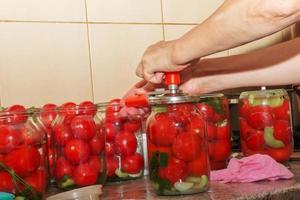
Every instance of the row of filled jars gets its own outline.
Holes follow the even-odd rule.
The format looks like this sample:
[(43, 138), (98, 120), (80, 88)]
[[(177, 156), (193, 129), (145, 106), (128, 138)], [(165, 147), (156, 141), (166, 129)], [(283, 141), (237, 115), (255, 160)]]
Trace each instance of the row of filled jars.
[[(137, 115), (134, 109), (124, 107), (119, 99), (113, 100), (108, 104), (96, 105), (88, 101), (77, 104), (68, 102), (58, 107), (53, 104), (46, 104), (40, 109), (26, 109), (22, 106), (16, 105), (6, 108), (0, 113), (0, 191), (8, 192), (31, 199), (41, 199), (45, 192), (48, 180), (52, 180), (60, 188), (65, 190), (112, 181), (135, 179), (143, 176), (144, 164), (144, 158), (148, 159), (149, 167), (149, 176), (153, 186), (157, 193), (163, 195), (189, 194), (205, 191), (208, 187), (210, 169), (224, 169), (231, 151), (231, 139), (229, 123), (229, 110), (227, 98), (220, 94), (199, 98), (198, 102), (173, 104), (153, 105), (151, 113), (146, 120), (145, 116)], [(283, 162), (287, 161), (292, 151), (292, 133), (290, 123), (290, 108), (288, 96), (283, 90), (276, 90), (266, 96), (258, 92), (242, 94), (240, 100), (240, 123), (242, 151), (246, 156), (256, 153), (263, 153), (268, 154), (278, 161)], [(143, 152), (142, 125), (146, 125), (148, 153), (145, 158)]]

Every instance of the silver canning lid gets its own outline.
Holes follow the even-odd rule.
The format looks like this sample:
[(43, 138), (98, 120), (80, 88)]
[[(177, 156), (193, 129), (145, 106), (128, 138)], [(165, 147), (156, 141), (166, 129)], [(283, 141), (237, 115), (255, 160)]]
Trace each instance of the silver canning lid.
[(210, 98), (219, 98), (224, 97), (224, 94), (220, 93), (215, 93), (217, 94), (205, 94), (197, 97), (201, 99)]
[(195, 103), (199, 102), (199, 96), (190, 96), (182, 94), (181, 95), (173, 96), (158, 96), (160, 95), (154, 96), (150, 96), (149, 99), (149, 104), (152, 105), (172, 104), (189, 103)]

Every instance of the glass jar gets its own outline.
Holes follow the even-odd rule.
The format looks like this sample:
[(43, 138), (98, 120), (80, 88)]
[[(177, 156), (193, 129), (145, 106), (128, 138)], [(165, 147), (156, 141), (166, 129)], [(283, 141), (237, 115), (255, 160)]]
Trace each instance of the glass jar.
[(211, 94), (213, 95), (200, 96), (200, 101), (197, 105), (197, 107), (201, 113), (203, 113), (204, 118), (207, 123), (207, 128), (208, 144), (210, 163), (211, 170), (216, 170), (226, 168), (228, 159), (230, 155), (231, 151), (231, 134), (229, 120), (229, 106), (228, 99), (222, 94)]
[(205, 121), (202, 116), (198, 111), (196, 104), (199, 100), (199, 97), (179, 96), (161, 96), (152, 102), (152, 111), (146, 122), (147, 132), (148, 158), (149, 162), (149, 174), (152, 186), (158, 195), (173, 195), (192, 194), (207, 191), (209, 184), (209, 177), (210, 171), (207, 144), (207, 135), (205, 129)]
[(55, 153), (54, 174), (55, 180), (59, 188), (66, 190), (97, 184), (104, 184), (106, 177), (105, 146), (105, 134), (103, 130), (103, 123), (99, 112), (97, 106), (90, 102), (86, 103), (84, 102), (78, 105), (69, 101), (58, 108), (58, 115), (52, 125), (54, 142), (53, 148)]
[(36, 109), (31, 108), (26, 110), (22, 105), (14, 105), (5, 109), (0, 112), (0, 191), (11, 193), (16, 197), (23, 199), (41, 200), (44, 196), (47, 183), (47, 160), (46, 153), (47, 149), (46, 144), (46, 140), (43, 126), (40, 122), (38, 116), (39, 114)]
[(287, 92), (283, 89), (275, 89), (277, 90), (272, 90), (250, 91), (241, 93), (239, 100), (239, 114), (240, 134), (242, 150), (243, 154), (246, 156), (258, 153), (262, 154), (266, 154), (272, 157), (277, 161), (282, 163), (287, 162), (293, 150), (293, 137), (291, 125), (291, 118), (290, 101)]
[(120, 99), (113, 99), (107, 104), (102, 104), (104, 119), (104, 128), (106, 136), (106, 142), (105, 146), (107, 166), (107, 175), (108, 181), (120, 181), (140, 178), (143, 176), (144, 168), (143, 144), (142, 131), (142, 118), (134, 112), (134, 108), (128, 108), (123, 106)]

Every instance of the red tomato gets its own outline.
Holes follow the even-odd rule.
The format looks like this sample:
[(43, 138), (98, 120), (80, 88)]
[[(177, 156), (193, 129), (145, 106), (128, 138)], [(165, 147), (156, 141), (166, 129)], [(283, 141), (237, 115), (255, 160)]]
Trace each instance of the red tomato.
[(166, 167), (163, 167), (159, 168), (158, 173), (160, 177), (169, 181), (173, 184), (177, 182), (182, 180), (182, 181), (187, 177), (188, 173), (187, 166), (184, 161), (177, 159), (173, 157), (171, 157), (168, 159), (168, 163)]
[(187, 166), (189, 174), (189, 176), (199, 176), (199, 177), (205, 174), (207, 175), (208, 173), (208, 159), (206, 155), (207, 154), (201, 154), (197, 159), (188, 163)]
[(172, 149), (173, 154), (179, 159), (186, 161), (191, 161), (196, 159), (199, 155), (200, 154), (203, 147), (202, 146), (202, 142), (200, 136), (196, 134), (186, 132), (188, 133), (182, 133), (177, 136), (173, 144)]
[(11, 124), (17, 124), (26, 122), (28, 118), (28, 113), (27, 115), (26, 110), (24, 106), (20, 105), (15, 105), (11, 106), (6, 109), (5, 110), (8, 115), (7, 116), (5, 122)]
[(58, 107), (54, 104), (46, 104), (42, 107), (41, 114), (41, 120), (46, 127), (49, 128), (50, 128), (53, 121), (56, 117), (57, 116), (56, 107)]
[(230, 142), (227, 138), (226, 140), (217, 140), (214, 142), (213, 157), (211, 159), (214, 161), (222, 161), (227, 160), (231, 152), (231, 140)]
[(216, 139), (222, 140), (223, 139), (229, 139), (231, 138), (231, 134), (229, 125), (227, 124), (224, 126), (217, 126), (216, 129)]
[(273, 124), (274, 119), (273, 116), (273, 111), (271, 107), (267, 106), (254, 106), (253, 108), (252, 106), (247, 117), (247, 122), (248, 120), (249, 125), (256, 129), (262, 130), (263, 129), (267, 126), (272, 126)]
[(34, 188), (38, 191), (40, 192), (44, 192), (46, 188), (46, 174), (44, 170), (37, 170), (36, 172), (29, 176), (25, 178), (25, 182)]
[(53, 130), (54, 134), (53, 133), (54, 137), (55, 145), (65, 146), (65, 145), (69, 140), (73, 139), (73, 135), (70, 128), (66, 125), (62, 123), (60, 123), (55, 126)]
[(119, 113), (122, 108), (121, 101), (121, 99), (113, 99), (113, 101), (112, 99), (108, 105), (107, 105), (105, 113), (105, 118), (106, 122), (118, 122), (118, 124), (121, 120), (121, 118), (119, 114)]
[(103, 150), (104, 152), (105, 146), (105, 140), (103, 135), (99, 134), (95, 135), (89, 142), (89, 146), (90, 144), (91, 152), (95, 155), (99, 155)]
[(149, 130), (147, 132), (152, 143), (158, 146), (171, 146), (173, 142), (174, 139), (178, 133), (178, 129), (176, 126), (176, 122), (174, 122), (173, 118), (167, 113), (159, 113), (157, 114), (156, 114), (154, 119), (150, 120), (148, 127)]
[(240, 99), (239, 105), (238, 110), (239, 108), (239, 115), (240, 117), (245, 118), (247, 117), (250, 109), (250, 107), (248, 99)]
[(94, 136), (96, 132), (96, 125), (92, 117), (88, 115), (81, 115), (73, 118), (71, 122), (71, 129), (73, 134), (75, 138), (79, 139), (88, 140), (94, 137)]
[(212, 140), (216, 139), (217, 134), (217, 130), (215, 124), (214, 124), (210, 122), (208, 122), (207, 125), (207, 134), (208, 140)]
[(122, 171), (131, 174), (136, 174), (140, 172), (143, 169), (144, 165), (144, 160), (142, 155), (138, 153), (135, 153), (135, 154), (122, 158), (121, 165), (121, 167)]
[(117, 158), (118, 157), (113, 156), (115, 157), (108, 157), (106, 158), (107, 164), (107, 175), (110, 179), (110, 177), (114, 177), (116, 175), (115, 172), (118, 168), (119, 164), (119, 162)]
[(290, 119), (291, 112), (290, 111), (290, 103), (288, 99), (285, 99), (282, 105), (278, 107), (274, 108), (274, 111), (275, 119), (280, 120), (285, 120), (289, 121)]
[(74, 171), (74, 175), (73, 177), (75, 182), (77, 186), (85, 186), (92, 185), (96, 183), (98, 178), (98, 173), (95, 169), (95, 168), (90, 165), (88, 164), (90, 163), (85, 163), (76, 167)]
[(291, 145), (286, 145), (285, 147), (277, 149), (270, 148), (268, 147), (266, 151), (266, 153), (278, 162), (282, 162), (283, 163), (289, 160), (289, 158), (293, 151), (293, 149)]
[(122, 131), (116, 136), (115, 141), (115, 147), (116, 153), (123, 156), (127, 156), (132, 155), (136, 152), (137, 146), (137, 140), (135, 134), (132, 133), (127, 131)]
[(246, 140), (248, 139), (249, 135), (249, 133), (254, 129), (248, 125), (247, 121), (243, 118), (239, 118), (239, 122), (240, 130), (241, 139)]
[(64, 103), (60, 108), (60, 109), (59, 113), (62, 114), (60, 115), (65, 117), (71, 119), (76, 116), (77, 113), (76, 104), (72, 102), (66, 102), (68, 103)]
[(264, 139), (264, 131), (254, 130), (250, 133), (249, 137), (246, 142), (248, 148), (253, 151), (260, 151), (264, 149), (265, 142)]
[(24, 139), (24, 143), (27, 145), (36, 145), (41, 143), (44, 135), (44, 132), (40, 129), (33, 123), (31, 122), (27, 122), (25, 126), (21, 126), (20, 129), (22, 133), (22, 135)]
[(13, 126), (15, 125), (1, 125), (0, 128), (0, 153), (7, 153), (14, 149), (20, 144), (21, 144), (24, 140), (20, 131)]
[(106, 140), (107, 142), (111, 142), (114, 141), (115, 137), (119, 131), (117, 126), (115, 124), (111, 123), (107, 123), (109, 122), (105, 123), (105, 132)]
[(91, 156), (91, 157), (88, 162), (90, 166), (94, 169), (99, 173), (101, 169), (100, 157), (96, 156)]
[(79, 114), (82, 115), (88, 115), (92, 116), (96, 115), (97, 109), (97, 107), (93, 102), (89, 101), (83, 101), (85, 102), (81, 102), (79, 105)]
[(123, 129), (130, 132), (134, 132), (133, 133), (139, 130), (141, 127), (142, 126), (141, 121), (135, 120), (127, 120), (127, 121), (123, 123)]
[(188, 127), (189, 132), (193, 132), (199, 134), (201, 138), (204, 138), (205, 128), (205, 123), (204, 119), (203, 119), (197, 114), (191, 114), (190, 112)]
[(54, 152), (52, 148), (48, 148), (48, 160), (49, 166), (50, 176), (53, 177), (54, 171), (54, 162), (55, 156)]
[(198, 105), (197, 103), (197, 107), (200, 112), (203, 113), (205, 119), (212, 122), (214, 119), (215, 112), (213, 107), (207, 104), (203, 103), (199, 103)]
[(214, 155), (214, 151), (215, 147), (214, 142), (215, 144), (215, 140), (210, 140), (212, 141), (208, 141), (208, 150), (209, 158), (212, 159)]
[(0, 170), (0, 191), (3, 192), (13, 193), (15, 187), (11, 176), (10, 174), (6, 172), (1, 172)]
[(218, 170), (226, 168), (226, 161), (217, 162), (213, 161), (210, 162), (211, 170)]
[(279, 140), (280, 140), (286, 145), (290, 144), (292, 140), (292, 132), (290, 124), (288, 121), (280, 120), (278, 120), (274, 122), (274, 137)]
[(85, 141), (78, 139), (73, 139), (69, 141), (68, 141), (66, 145), (64, 150), (66, 157), (71, 163), (75, 164), (79, 164), (84, 162), (88, 160), (90, 153), (90, 149), (88, 143), (85, 142)]
[(16, 149), (12, 151), (8, 154), (6, 155), (4, 163), (9, 167), (13, 169), (19, 176), (23, 177), (29, 175), (29, 174), (37, 169), (40, 163), (40, 156), (39, 152), (36, 147), (26, 146), (28, 147), (23, 147)]
[(105, 150), (106, 156), (110, 157), (111, 156), (115, 155), (115, 147), (114, 143), (108, 142), (106, 142), (105, 145)]
[(59, 181), (65, 176), (71, 177), (73, 174), (73, 167), (65, 158), (61, 157), (56, 160), (55, 167), (55, 171), (54, 173), (56, 181)]

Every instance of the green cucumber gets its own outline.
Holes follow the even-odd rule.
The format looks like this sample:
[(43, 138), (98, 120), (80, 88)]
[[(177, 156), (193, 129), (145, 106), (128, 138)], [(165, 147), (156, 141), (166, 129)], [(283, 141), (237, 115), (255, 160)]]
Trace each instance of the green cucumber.
[(76, 185), (75, 184), (75, 181), (73, 179), (69, 178), (64, 178), (60, 185), (61, 185), (62, 188), (66, 188), (72, 186)]
[(177, 182), (174, 184), (174, 188), (179, 191), (182, 192), (184, 192), (190, 190), (194, 185), (194, 183), (188, 182)]
[(125, 172), (122, 172), (121, 169), (117, 169), (116, 168), (115, 173), (119, 178), (125, 178), (129, 177), (129, 174)]
[(282, 105), (284, 101), (285, 100), (281, 97), (272, 97), (274, 98), (270, 98), (269, 97), (268, 102), (267, 104), (271, 107), (278, 107)]
[(129, 177), (136, 178), (141, 176), (143, 171), (142, 169), (139, 173), (133, 174), (129, 174), (128, 173)]
[(275, 138), (274, 137), (273, 133), (274, 131), (273, 127), (265, 127), (264, 132), (264, 139), (267, 145), (273, 148), (281, 148), (285, 146), (283, 142), (282, 141)]

